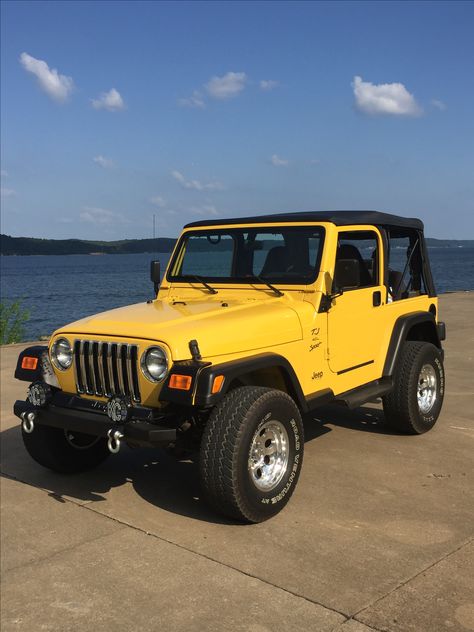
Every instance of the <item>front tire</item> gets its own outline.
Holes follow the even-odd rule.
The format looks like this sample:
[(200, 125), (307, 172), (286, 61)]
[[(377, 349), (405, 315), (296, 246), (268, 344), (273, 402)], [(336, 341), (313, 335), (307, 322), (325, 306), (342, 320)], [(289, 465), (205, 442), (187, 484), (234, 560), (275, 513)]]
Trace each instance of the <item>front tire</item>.
[(200, 477), (204, 494), (210, 505), (217, 511), (231, 518), (252, 523), (262, 522), (278, 513), (289, 501), (298, 480), (303, 460), (304, 441), (303, 428), (300, 413), (294, 401), (284, 392), (261, 387), (244, 386), (232, 390), (212, 411), (203, 434), (200, 455)]
[(393, 428), (401, 432), (411, 434), (421, 434), (431, 429), (435, 424), (440, 413), (444, 397), (445, 383), (445, 377), (442, 356), (438, 348), (431, 343), (408, 341), (403, 347), (394, 378), (394, 386), (391, 392), (383, 398), (383, 404), (386, 422)]
[(107, 447), (107, 441), (103, 438), (37, 424), (32, 433), (27, 433), (22, 429), (22, 435), (25, 448), (33, 459), (42, 466), (59, 473), (71, 474), (86, 471), (97, 466), (107, 458), (110, 453)]

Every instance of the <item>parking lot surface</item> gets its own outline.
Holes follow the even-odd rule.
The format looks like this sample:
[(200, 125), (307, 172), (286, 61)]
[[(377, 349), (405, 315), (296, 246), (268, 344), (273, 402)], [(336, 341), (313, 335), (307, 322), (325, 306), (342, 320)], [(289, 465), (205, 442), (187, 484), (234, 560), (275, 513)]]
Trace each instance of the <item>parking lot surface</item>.
[(196, 465), (189, 461), (177, 462), (162, 451), (125, 449), (92, 472), (74, 477), (55, 474), (34, 463), (23, 448), (18, 421), (11, 412), (14, 400), (25, 396), (27, 384), (12, 379), (17, 356), (25, 344), (1, 348), (2, 552), (2, 632), (26, 630), (237, 630), (259, 632), (283, 630), (425, 632), (474, 630), (474, 293), (457, 293), (440, 296), (441, 318), (447, 322), (446, 359), (447, 390), (442, 414), (434, 430), (422, 436), (401, 436), (384, 427), (381, 406), (374, 404), (351, 411), (338, 407), (325, 407), (305, 418), (306, 439), (304, 464), (298, 487), (287, 508), (268, 522), (249, 526), (232, 523), (212, 513), (200, 498)]

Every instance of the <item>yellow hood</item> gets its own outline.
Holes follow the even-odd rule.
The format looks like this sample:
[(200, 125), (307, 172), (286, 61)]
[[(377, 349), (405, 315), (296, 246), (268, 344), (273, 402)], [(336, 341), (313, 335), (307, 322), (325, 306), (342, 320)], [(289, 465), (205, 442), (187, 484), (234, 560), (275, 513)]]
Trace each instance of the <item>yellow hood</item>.
[(190, 359), (189, 340), (197, 339), (203, 358), (209, 358), (215, 356), (255, 350), (302, 339), (302, 330), (298, 314), (285, 299), (271, 297), (263, 300), (228, 301), (228, 306), (222, 306), (222, 300), (186, 300), (186, 304), (174, 303), (167, 300), (156, 300), (151, 303), (141, 303), (100, 313), (74, 322), (60, 329), (56, 333), (73, 334), (79, 337), (105, 336), (111, 339), (122, 338), (139, 338), (165, 343), (171, 351), (173, 360)]

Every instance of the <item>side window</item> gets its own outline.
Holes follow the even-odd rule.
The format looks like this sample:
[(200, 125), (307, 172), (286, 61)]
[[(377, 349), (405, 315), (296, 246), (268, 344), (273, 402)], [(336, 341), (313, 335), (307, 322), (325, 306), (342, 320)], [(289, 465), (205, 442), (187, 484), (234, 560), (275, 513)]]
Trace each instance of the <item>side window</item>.
[(388, 281), (389, 297), (392, 300), (399, 300), (427, 293), (423, 275), (423, 271), (420, 239), (416, 231), (404, 229), (392, 229), (388, 231)]
[[(349, 288), (344, 282), (342, 285), (348, 289), (364, 288), (378, 285), (378, 272), (379, 250), (377, 234), (371, 231), (348, 231), (339, 233), (336, 260), (336, 276), (344, 275), (344, 268), (351, 270), (350, 276), (353, 280)], [(335, 277), (335, 282), (337, 286), (341, 286), (341, 282)]]

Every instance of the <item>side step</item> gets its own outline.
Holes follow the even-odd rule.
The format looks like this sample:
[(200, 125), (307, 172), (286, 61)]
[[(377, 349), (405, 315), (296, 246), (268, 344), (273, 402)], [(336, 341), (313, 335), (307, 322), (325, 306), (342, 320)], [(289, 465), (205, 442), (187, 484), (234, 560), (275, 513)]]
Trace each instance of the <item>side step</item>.
[(344, 405), (351, 409), (356, 408), (366, 403), (377, 399), (389, 393), (393, 387), (393, 383), (392, 378), (387, 376), (366, 384), (362, 386), (345, 392), (335, 396), (335, 403)]

